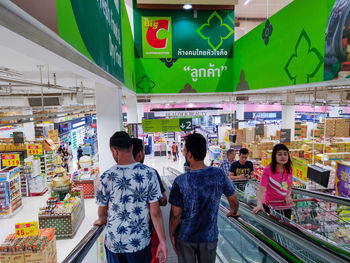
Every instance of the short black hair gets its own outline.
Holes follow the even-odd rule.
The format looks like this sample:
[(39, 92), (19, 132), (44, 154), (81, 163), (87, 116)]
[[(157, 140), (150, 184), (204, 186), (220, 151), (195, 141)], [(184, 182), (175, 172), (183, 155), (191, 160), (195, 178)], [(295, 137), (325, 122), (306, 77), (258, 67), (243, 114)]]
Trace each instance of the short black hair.
[(204, 160), (207, 152), (207, 145), (206, 140), (201, 134), (195, 133), (196, 134), (191, 134), (185, 137), (185, 145), (188, 153), (190, 151), (196, 161), (199, 161)]
[(243, 155), (248, 154), (249, 154), (249, 152), (247, 148), (242, 148), (239, 150), (239, 154), (245, 154)]
[(137, 155), (141, 150), (145, 149), (144, 148), (143, 141), (140, 139), (136, 138), (132, 138), (133, 151), (133, 155), (135, 159)]
[(123, 131), (118, 131), (113, 134), (110, 139), (110, 147), (114, 147), (118, 149), (119, 150), (127, 150), (131, 149), (132, 145), (132, 141), (128, 133), (127, 133)]
[(231, 154), (232, 153), (234, 153), (234, 149), (228, 149), (226, 153), (227, 153), (227, 156)]

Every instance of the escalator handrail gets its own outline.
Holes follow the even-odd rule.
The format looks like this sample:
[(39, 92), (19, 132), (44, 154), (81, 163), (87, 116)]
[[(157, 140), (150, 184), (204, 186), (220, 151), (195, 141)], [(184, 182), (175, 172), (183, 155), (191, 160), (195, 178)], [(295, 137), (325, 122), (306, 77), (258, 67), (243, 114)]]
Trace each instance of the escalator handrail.
[(173, 168), (168, 166), (166, 169), (170, 172), (176, 176), (178, 176), (182, 174), (183, 173)]
[[(249, 237), (250, 241), (251, 240), (270, 255), (273, 258), (277, 260), (277, 262), (304, 262), (298, 258), (292, 253), (275, 241), (268, 237), (263, 233), (259, 230), (250, 224), (246, 222), (241, 218), (235, 218), (229, 217), (228, 220), (232, 223), (242, 232)], [(220, 205), (219, 212), (224, 216), (230, 211), (226, 207)]]
[(62, 263), (77, 263), (82, 262), (82, 261), (85, 257), (93, 245), (97, 240), (103, 231), (105, 227), (105, 225), (101, 225), (103, 226), (93, 226), (90, 230), (77, 245), (71, 252), (63, 261)]
[[(283, 232), (289, 236), (297, 239), (308, 247), (310, 247), (310, 250), (316, 250), (326, 257), (330, 259), (329, 263), (330, 262), (349, 262), (350, 257), (350, 253), (333, 245), (330, 243), (325, 241), (318, 237), (307, 232), (300, 228), (295, 227), (295, 226), (288, 223), (282, 223), (278, 221), (271, 218), (268, 214), (261, 212), (257, 213), (259, 214), (254, 214), (259, 221), (267, 223), (272, 227), (280, 232)], [(253, 214), (252, 208), (248, 205), (240, 201), (240, 208)], [(221, 199), (224, 200), (226, 203), (226, 199)], [(334, 259), (337, 258), (337, 260)]]
[(322, 200), (327, 202), (331, 202), (344, 205), (350, 207), (350, 200), (346, 198), (332, 195), (316, 191), (308, 190), (304, 189), (292, 188), (292, 193), (297, 194), (305, 195), (311, 197)]

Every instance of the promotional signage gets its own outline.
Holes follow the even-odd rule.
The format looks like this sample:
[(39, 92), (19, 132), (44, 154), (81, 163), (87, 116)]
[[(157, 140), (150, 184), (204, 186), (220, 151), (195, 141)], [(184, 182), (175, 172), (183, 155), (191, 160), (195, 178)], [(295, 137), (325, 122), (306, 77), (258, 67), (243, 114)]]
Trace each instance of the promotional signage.
[(262, 165), (264, 168), (268, 166), (271, 162), (271, 154), (268, 153), (264, 151), (262, 151), (261, 154), (261, 159)]
[(24, 137), (23, 132), (13, 132), (13, 136), (14, 142), (15, 144), (19, 144), (24, 143)]
[(157, 117), (168, 117), (175, 116), (173, 117), (188, 116), (205, 116), (218, 115), (218, 110), (208, 110), (204, 111), (167, 111), (157, 112), (159, 111), (154, 112), (154, 116)]
[(27, 150), (28, 156), (35, 155), (42, 155), (43, 153), (42, 145), (40, 144), (30, 144), (27, 146)]
[(291, 129), (281, 129), (280, 134), (280, 143), (290, 143), (291, 141)]
[(142, 42), (143, 58), (172, 58), (172, 40), (171, 21), (171, 17), (142, 17)]
[(293, 157), (293, 177), (296, 178), (305, 183), (307, 183), (308, 164), (308, 161), (295, 157)]
[(134, 26), (136, 51), (136, 58), (153, 58), (233, 58), (234, 28), (234, 11), (219, 11), (197, 10), (197, 14), (195, 18), (192, 12), (176, 10), (160, 10), (138, 9), (136, 5), (136, 1), (134, 1)]
[(39, 234), (38, 231), (38, 224), (35, 220), (34, 222), (30, 222), (22, 223), (15, 224), (16, 237), (20, 237), (35, 236)]
[[(85, 1), (59, 0), (60, 1), (46, 1), (28, 0), (24, 1), (14, 0), (10, 0), (14, 3), (49, 28), (65, 41), (90, 60), (115, 77), (122, 82), (124, 81), (123, 70), (121, 19), (121, 4), (125, 1), (109, 0)], [(42, 13), (38, 10), (46, 10)]]
[(255, 130), (255, 134), (258, 135), (264, 135), (264, 124), (256, 124)]
[(19, 166), (20, 164), (20, 154), (2, 154), (1, 157), (2, 167), (15, 166)]
[(153, 119), (143, 120), (142, 123), (142, 128), (144, 132), (174, 132), (179, 131), (177, 132), (184, 131), (191, 131), (192, 129), (192, 119), (190, 118), (187, 118), (183, 119)]
[(336, 169), (336, 177), (335, 181), (336, 195), (339, 196), (343, 197), (350, 198), (350, 163), (343, 163), (337, 162)]

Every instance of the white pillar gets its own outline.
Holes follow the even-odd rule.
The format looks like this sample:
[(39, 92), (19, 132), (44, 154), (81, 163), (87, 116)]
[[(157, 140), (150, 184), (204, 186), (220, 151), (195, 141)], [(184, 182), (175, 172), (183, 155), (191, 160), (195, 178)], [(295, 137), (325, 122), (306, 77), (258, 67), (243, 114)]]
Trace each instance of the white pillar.
[(340, 117), (339, 110), (340, 109), (339, 106), (332, 106), (334, 107), (330, 107), (329, 116), (330, 117)]
[(291, 140), (294, 140), (295, 119), (295, 105), (282, 105), (282, 123), (281, 128), (284, 129), (291, 129)]
[(133, 123), (137, 123), (138, 121), (137, 103), (137, 100), (136, 95), (127, 95), (126, 97), (127, 115), (127, 122), (128, 124)]
[(244, 120), (244, 104), (237, 104), (236, 107), (236, 119), (239, 120)]
[(98, 148), (99, 160), (99, 165), (101, 173), (105, 172), (108, 169), (115, 164), (115, 160), (114, 160), (110, 150), (109, 141), (110, 137), (117, 131), (122, 131), (122, 92), (119, 87), (111, 88), (106, 87), (97, 83), (95, 84), (96, 90), (96, 101), (97, 123)]
[(142, 123), (142, 120), (144, 116), (144, 109), (143, 104), (137, 104), (137, 113), (138, 121), (136, 122), (141, 123)]

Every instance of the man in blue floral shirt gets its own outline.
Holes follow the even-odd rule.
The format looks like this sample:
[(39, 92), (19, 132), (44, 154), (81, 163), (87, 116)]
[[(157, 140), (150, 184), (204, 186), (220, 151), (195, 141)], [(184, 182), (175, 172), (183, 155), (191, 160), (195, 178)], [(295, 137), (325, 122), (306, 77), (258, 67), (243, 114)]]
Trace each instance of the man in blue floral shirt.
[(235, 191), (235, 187), (227, 175), (220, 169), (213, 167), (206, 167), (204, 161), (207, 150), (205, 138), (200, 134), (190, 134), (185, 139), (184, 157), (192, 170), (179, 176), (175, 180), (172, 187), (169, 199), (171, 206), (169, 229), (170, 238), (175, 251), (177, 251), (179, 263), (197, 262), (200, 263), (214, 263), (216, 258), (216, 250), (218, 239), (218, 231), (217, 220), (220, 201), (223, 193), (227, 198), (230, 205), (230, 211), (226, 216), (239, 216), (238, 210), (239, 204)]
[(132, 141), (129, 135), (124, 132), (116, 132), (110, 139), (110, 146), (112, 154), (117, 164), (112, 167), (101, 175), (100, 181), (96, 195), (97, 204), (99, 205), (98, 212), (99, 219), (94, 224), (99, 225), (107, 224), (105, 239), (106, 254), (108, 262), (129, 262), (133, 263), (144, 262), (151, 262), (151, 249), (149, 227), (149, 220), (151, 216), (155, 228), (158, 234), (160, 241), (157, 252), (157, 256), (162, 255), (160, 262), (165, 262), (167, 257), (167, 250), (162, 215), (158, 201), (162, 196), (157, 178), (154, 170), (142, 164), (135, 162), (132, 152)]

